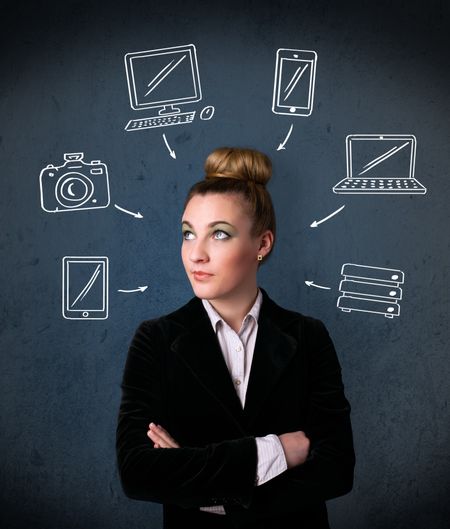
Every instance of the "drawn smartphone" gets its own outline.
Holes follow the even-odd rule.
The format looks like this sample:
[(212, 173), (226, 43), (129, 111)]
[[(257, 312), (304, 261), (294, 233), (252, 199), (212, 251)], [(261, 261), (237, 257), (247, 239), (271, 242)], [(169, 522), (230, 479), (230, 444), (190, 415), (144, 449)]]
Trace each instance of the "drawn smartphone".
[(277, 50), (274, 84), (272, 111), (277, 114), (282, 114), (298, 116), (308, 116), (312, 113), (313, 107), (317, 55), (316, 51), (289, 49), (281, 48)]
[(62, 312), (65, 319), (106, 319), (108, 316), (108, 257), (67, 256), (63, 258), (62, 267)]

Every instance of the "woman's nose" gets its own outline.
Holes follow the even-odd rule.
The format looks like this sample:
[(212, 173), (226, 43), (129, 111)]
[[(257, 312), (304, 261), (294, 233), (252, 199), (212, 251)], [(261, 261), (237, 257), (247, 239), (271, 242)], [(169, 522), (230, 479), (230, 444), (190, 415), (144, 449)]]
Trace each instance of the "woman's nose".
[(199, 261), (204, 261), (208, 259), (208, 254), (206, 250), (205, 244), (200, 241), (196, 241), (191, 247), (189, 256), (190, 260), (194, 262)]

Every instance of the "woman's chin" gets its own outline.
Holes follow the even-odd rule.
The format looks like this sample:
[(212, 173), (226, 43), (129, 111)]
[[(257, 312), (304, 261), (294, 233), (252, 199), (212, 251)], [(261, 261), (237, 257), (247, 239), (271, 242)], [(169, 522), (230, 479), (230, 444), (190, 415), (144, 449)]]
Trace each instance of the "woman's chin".
[(215, 289), (208, 285), (199, 285), (193, 282), (192, 287), (195, 295), (200, 298), (204, 298), (206, 299), (214, 297), (214, 295)]

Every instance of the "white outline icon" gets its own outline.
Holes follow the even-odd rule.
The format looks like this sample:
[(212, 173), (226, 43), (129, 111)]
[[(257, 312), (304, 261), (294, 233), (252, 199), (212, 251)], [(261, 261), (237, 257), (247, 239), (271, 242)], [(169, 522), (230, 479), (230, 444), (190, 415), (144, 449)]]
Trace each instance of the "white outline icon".
[[(78, 320), (95, 320), (108, 318), (109, 286), (109, 262), (108, 257), (102, 256), (64, 256), (62, 262), (62, 314), (65, 319)], [(88, 298), (89, 301), (85, 300), (86, 296), (95, 288), (100, 288), (100, 297), (96, 292), (97, 300), (96, 298), (97, 306), (92, 306), (93, 300)], [(85, 268), (83, 275), (79, 273), (82, 268)], [(77, 288), (74, 288), (74, 283), (78, 283)], [(88, 304), (83, 306), (83, 301)]]
[[(133, 119), (129, 121), (125, 127), (125, 131), (134, 131), (152, 128), (190, 123), (194, 120), (196, 111), (182, 112), (177, 106), (201, 101), (202, 95), (196, 49), (194, 43), (182, 46), (178, 46), (128, 53), (124, 56), (130, 104), (133, 110), (140, 110), (159, 109), (155, 114), (149, 117)], [(215, 107), (209, 106), (203, 109), (200, 116), (202, 120), (212, 119)]]
[(410, 134), (403, 135), (399, 134), (354, 134), (346, 136), (346, 157), (347, 177), (333, 187), (333, 192), (337, 194), (425, 194), (427, 190), (414, 176), (415, 170), (416, 148), (417, 141), (415, 136)]
[(346, 263), (342, 266), (341, 273), (343, 277), (340, 283), (339, 289), (343, 295), (338, 298), (337, 305), (343, 312), (357, 311), (381, 314), (388, 318), (392, 318), (400, 315), (400, 307), (399, 302), (402, 298), (402, 290), (399, 286), (404, 283), (404, 273), (400, 270), (348, 263)]
[(99, 160), (94, 160), (89, 163), (83, 161), (84, 152), (78, 153), (64, 153), (64, 162), (61, 166), (47, 165), (41, 172), (39, 177), (41, 206), (44, 211), (52, 213), (61, 212), (106, 208), (110, 202), (109, 180), (107, 166)]
[(277, 114), (281, 114), (293, 116), (307, 116), (311, 115), (313, 109), (317, 55), (316, 51), (281, 48), (277, 50), (275, 69), (272, 107), (272, 111)]
[(325, 222), (333, 217), (343, 210), (345, 208), (345, 204), (327, 216), (317, 221), (318, 220), (314, 220), (310, 225), (310, 227), (315, 228), (324, 222)]

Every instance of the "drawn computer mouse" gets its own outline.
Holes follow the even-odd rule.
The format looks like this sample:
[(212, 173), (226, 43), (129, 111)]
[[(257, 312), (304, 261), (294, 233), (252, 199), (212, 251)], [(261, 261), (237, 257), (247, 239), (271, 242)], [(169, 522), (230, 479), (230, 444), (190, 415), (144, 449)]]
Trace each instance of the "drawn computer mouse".
[(203, 108), (200, 114), (200, 118), (203, 120), (208, 120), (212, 118), (214, 114), (215, 110), (216, 109), (212, 106), (207, 106)]

